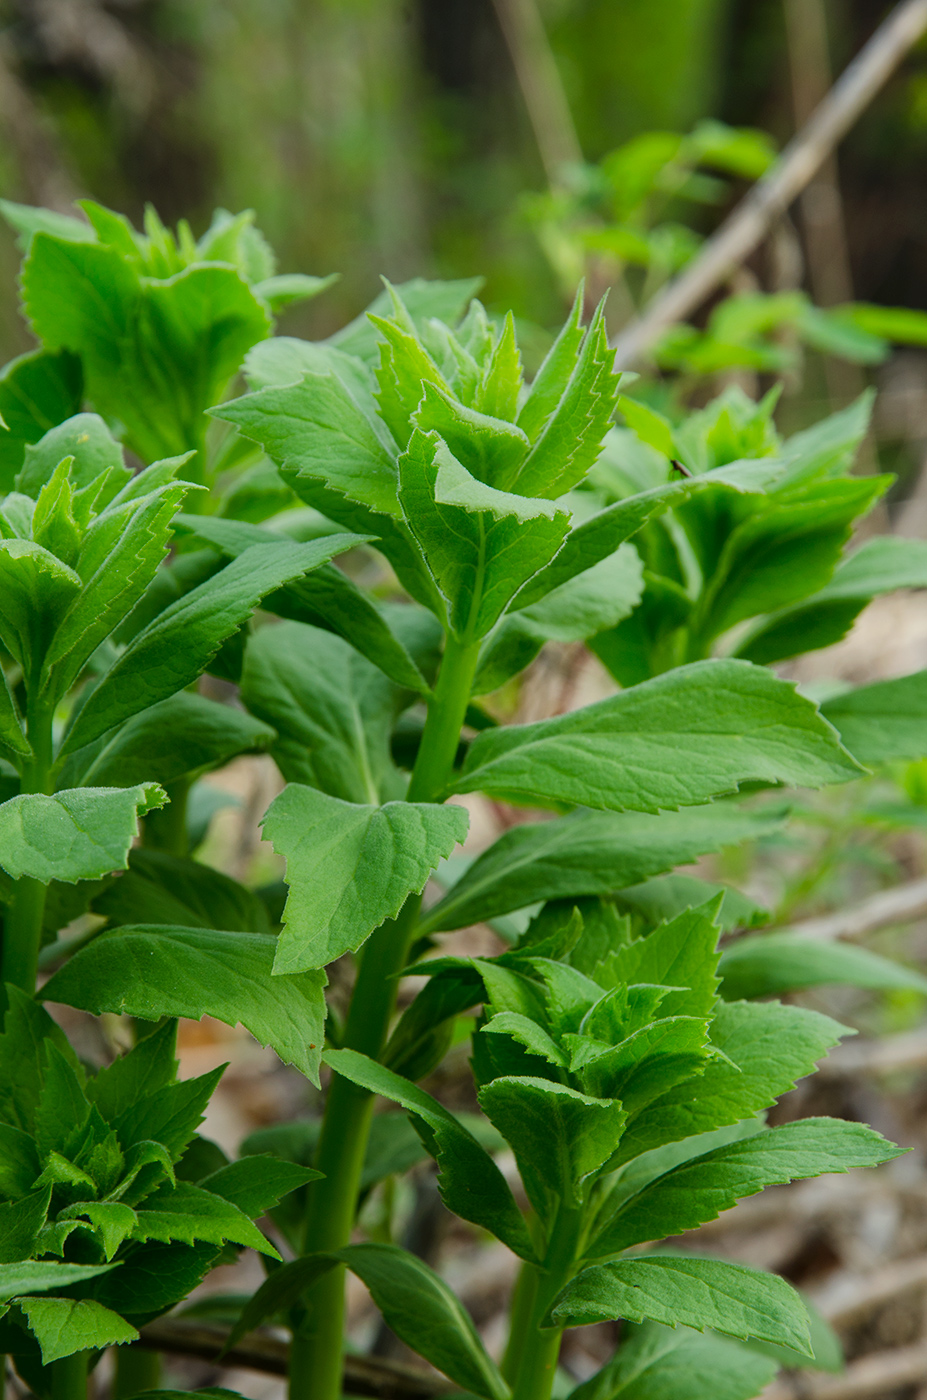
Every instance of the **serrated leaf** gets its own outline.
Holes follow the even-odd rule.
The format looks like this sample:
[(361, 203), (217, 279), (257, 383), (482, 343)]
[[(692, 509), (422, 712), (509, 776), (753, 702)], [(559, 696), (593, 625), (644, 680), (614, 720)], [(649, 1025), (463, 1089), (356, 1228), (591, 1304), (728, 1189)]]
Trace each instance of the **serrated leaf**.
[(471, 476), (491, 487), (504, 487), (516, 477), (519, 467), (529, 450), (530, 444), (525, 434), (512, 423), (460, 403), (451, 393), (423, 380), (419, 389), (420, 399), (413, 415), (414, 423), (426, 434), (437, 432), (450, 452)]
[(367, 1286), (388, 1327), (404, 1342), (462, 1388), (487, 1400), (508, 1400), (510, 1392), (494, 1363), (487, 1354), (468, 1314), (450, 1289), (424, 1262), (396, 1246), (373, 1243), (349, 1245), (336, 1254)]
[(450, 1112), (424, 1091), (384, 1066), (352, 1050), (328, 1050), (323, 1058), (335, 1071), (371, 1093), (379, 1094), (396, 1102), (426, 1125), (430, 1137), (429, 1148), (435, 1155), (439, 1166), (438, 1188), (449, 1209), (492, 1233), (523, 1259), (534, 1260), (535, 1254), (522, 1215), (499, 1168), (468, 1130)]
[(49, 551), (30, 539), (0, 539), (0, 637), (7, 649), (22, 666), (25, 673), (32, 675), (43, 654), (45, 640), (57, 621), (80, 591), (81, 581), (78, 574)]
[(51, 1196), (51, 1186), (25, 1194), (22, 1199), (0, 1204), (0, 1264), (11, 1264), (29, 1258), (39, 1232), (45, 1221)]
[(480, 695), (496, 689), (531, 662), (547, 641), (572, 642), (584, 640), (614, 626), (632, 611), (640, 599), (644, 587), (641, 561), (633, 545), (625, 544), (614, 554), (562, 584), (533, 605), (508, 613), (485, 643), (473, 685), (473, 695)]
[[(427, 692), (427, 686), (418, 665), (401, 639), (393, 633), (386, 618), (366, 593), (359, 589), (344, 572), (333, 565), (326, 564), (264, 600), (265, 609), (287, 619), (325, 629), (341, 637), (398, 684), (420, 693)], [(272, 531), (240, 521), (181, 515), (175, 521), (175, 525), (231, 558), (236, 557), (253, 544), (274, 542)], [(264, 342), (262, 348), (275, 346), (279, 340)]]
[(836, 643), (846, 634), (855, 619), (872, 598), (897, 589), (927, 587), (927, 542), (893, 536), (885, 536), (867, 541), (838, 565), (829, 583), (809, 598), (761, 620), (738, 645), (737, 654), (763, 665)]
[(274, 966), (277, 973), (323, 967), (348, 950), (356, 950), (384, 920), (395, 918), (409, 893), (420, 892), (433, 868), (466, 836), (469, 816), (461, 807), (391, 801), (379, 807), (345, 802), (299, 784), (291, 784), (273, 801), (262, 822), (265, 835), (286, 859), (289, 893)]
[(554, 556), (568, 528), (569, 516), (549, 500), (540, 501), (497, 490), (475, 479), (439, 439), (416, 430), (399, 462), (400, 500), (410, 531), (414, 534), (445, 602), (452, 630), (480, 638), (492, 627), (518, 588)]
[(199, 929), (137, 926), (102, 934), (75, 954), (42, 988), (43, 999), (74, 1005), (98, 1015), (108, 1011), (155, 1020), (164, 1015), (200, 1019), (205, 1012), (227, 1024), (243, 1023), (263, 1045), (270, 1045), (284, 1062), (293, 1064), (311, 1079), (317, 1079), (325, 1015), (324, 972), (303, 972), (288, 976), (273, 976), (274, 944), (267, 936)]
[(69, 1287), (103, 1275), (119, 1267), (115, 1264), (81, 1265), (67, 1263), (27, 1262), (0, 1264), (0, 1300), (6, 1301), (20, 1294), (46, 1292), (52, 1289)]
[(0, 1196), (17, 1199), (28, 1195), (41, 1169), (33, 1136), (10, 1123), (0, 1122)]
[(811, 1118), (776, 1127), (717, 1148), (674, 1167), (623, 1203), (587, 1249), (587, 1258), (596, 1259), (616, 1254), (635, 1244), (677, 1235), (715, 1218), (741, 1199), (763, 1190), (766, 1186), (859, 1168), (874, 1167), (903, 1153), (866, 1125), (825, 1118)]
[(823, 942), (784, 932), (742, 938), (725, 947), (718, 969), (723, 978), (722, 995), (728, 1000), (761, 996), (773, 996), (814, 986), (833, 984), (879, 989), (904, 989), (927, 994), (927, 979), (914, 970), (864, 948), (844, 943)]
[(649, 811), (696, 804), (750, 781), (815, 787), (848, 780), (862, 771), (809, 701), (764, 669), (733, 661), (695, 662), (569, 714), (532, 725), (503, 727), (479, 734), (470, 747), (455, 792), (481, 791), (519, 801), (582, 804), (590, 807)]
[(112, 1122), (139, 1100), (174, 1082), (177, 1070), (176, 1049), (176, 1022), (166, 1021), (147, 1036), (140, 1038), (132, 1049), (104, 1067), (87, 1082), (86, 1093), (89, 1100), (97, 1106), (104, 1120)]
[(61, 773), (62, 786), (78, 786), (119, 781), (126, 785), (149, 779), (164, 786), (188, 775), (198, 775), (224, 765), (239, 753), (268, 750), (277, 734), (270, 726), (236, 708), (187, 691), (181, 691), (134, 716), (102, 740), (74, 754)]
[(154, 782), (127, 788), (74, 788), (49, 796), (41, 794), (21, 794), (0, 805), (0, 864), (15, 879), (25, 876), (47, 883), (54, 879), (70, 883), (85, 879), (95, 879), (116, 869), (126, 869), (129, 849), (138, 833), (138, 818), (167, 801), (164, 791)]
[(405, 784), (393, 762), (390, 747), (394, 724), (409, 698), (343, 639), (301, 623), (291, 622), (259, 629), (247, 642), (240, 695), (250, 711), (275, 729), (277, 738), (270, 750), (286, 782), (306, 784), (351, 803), (378, 803), (403, 796)]
[(105, 1259), (110, 1260), (124, 1241), (131, 1236), (138, 1226), (138, 1216), (135, 1210), (119, 1202), (91, 1202), (76, 1202), (59, 1215), (59, 1221), (87, 1219), (98, 1233), (103, 1244)]
[(37, 442), (26, 447), (22, 469), (17, 479), (17, 489), (36, 499), (59, 464), (66, 457), (73, 458), (70, 470), (71, 479), (79, 492), (88, 492), (96, 509), (101, 510), (122, 489), (132, 481), (132, 474), (125, 464), (122, 448), (98, 413), (77, 413), (49, 428)]
[(792, 1347), (806, 1357), (811, 1355), (807, 1316), (799, 1295), (781, 1278), (718, 1260), (678, 1256), (640, 1256), (586, 1269), (562, 1291), (550, 1312), (555, 1324), (573, 1326), (622, 1317), (635, 1323), (647, 1319), (672, 1325), (683, 1324), (703, 1332), (707, 1327), (738, 1338), (752, 1337)]
[(560, 402), (576, 364), (576, 360), (585, 335), (582, 323), (583, 297), (581, 288), (575, 297), (570, 314), (546, 355), (534, 379), (518, 414), (517, 423), (533, 442)]
[(719, 1004), (711, 1028), (711, 1042), (725, 1057), (710, 1062), (698, 1079), (682, 1083), (653, 1102), (629, 1128), (622, 1143), (615, 1166), (647, 1150), (757, 1115), (814, 1068), (847, 1030), (820, 1013), (776, 1003), (735, 1003)]
[(207, 667), (222, 643), (238, 630), (264, 595), (326, 562), (356, 542), (351, 536), (337, 535), (303, 545), (286, 543), (255, 547), (165, 609), (129, 643), (80, 710), (62, 745), (61, 754), (77, 751), (129, 717), (186, 687)]
[(286, 1311), (299, 1301), (317, 1279), (337, 1265), (337, 1259), (333, 1255), (311, 1254), (289, 1261), (278, 1269), (273, 1270), (245, 1305), (228, 1338), (226, 1349), (231, 1349), (245, 1336), (267, 1319)]
[(750, 1400), (761, 1393), (776, 1374), (776, 1362), (728, 1339), (711, 1335), (700, 1335), (683, 1328), (670, 1329), (651, 1323), (623, 1335), (621, 1345), (614, 1358), (600, 1371), (570, 1393), (569, 1400), (642, 1400), (726, 1400)]
[(34, 1133), (35, 1113), (44, 1078), (47, 1046), (52, 1043), (77, 1069), (77, 1058), (62, 1030), (36, 1001), (18, 988), (7, 984), (5, 988), (8, 1006), (3, 1023), (3, 1033), (0, 1037), (0, 1120), (30, 1135)]
[(138, 1220), (135, 1237), (142, 1241), (154, 1240), (163, 1243), (178, 1242), (190, 1245), (200, 1241), (222, 1246), (226, 1241), (245, 1247), (249, 1247), (278, 1260), (279, 1254), (247, 1216), (230, 1201), (190, 1182), (178, 1181), (175, 1185), (162, 1187), (157, 1194), (148, 1197), (137, 1210)]
[[(463, 314), (472, 298), (479, 292), (483, 279), (477, 278), (447, 280), (415, 278), (394, 287), (413, 323), (420, 325), (429, 318), (437, 318), (451, 326), (455, 325)], [(378, 353), (378, 337), (368, 317), (391, 311), (392, 302), (388, 291), (384, 290), (375, 299), (370, 306), (350, 323), (331, 336), (328, 343), (348, 353), (370, 362), (375, 361)]]
[(278, 1205), (282, 1198), (309, 1182), (320, 1178), (322, 1174), (310, 1168), (267, 1155), (251, 1155), (225, 1165), (198, 1182), (205, 1190), (233, 1205), (250, 1220), (255, 1220)]
[(623, 1133), (627, 1117), (620, 1102), (586, 1096), (564, 1085), (525, 1076), (502, 1076), (485, 1085), (478, 1094), (481, 1109), (511, 1145), (530, 1200), (543, 1219), (551, 1212), (551, 1192), (575, 1207), (584, 1197), (584, 1183), (610, 1159)]
[(425, 914), (419, 928), (425, 934), (479, 923), (542, 900), (610, 894), (677, 865), (690, 863), (698, 856), (747, 839), (757, 839), (781, 828), (782, 814), (749, 812), (733, 805), (720, 804), (658, 815), (581, 812), (547, 822), (518, 825), (505, 832), (466, 869), (442, 900)]
[(22, 469), (25, 446), (36, 442), (50, 429), (79, 411), (82, 397), (82, 373), (79, 359), (68, 352), (55, 353), (40, 350), (28, 352), (10, 361), (0, 372), (0, 413), (9, 431), (0, 434), (0, 493), (13, 490), (16, 474)]
[(334, 374), (305, 373), (299, 383), (262, 389), (214, 410), (212, 415), (233, 424), (243, 435), (259, 443), (271, 459), (288, 472), (320, 479), (328, 488), (377, 513), (399, 519), (395, 454), (387, 445), (389, 438), (378, 434), (371, 421)]
[(205, 1244), (193, 1246), (148, 1244), (136, 1248), (111, 1279), (103, 1280), (95, 1286), (96, 1297), (104, 1305), (118, 1309), (125, 1316), (134, 1320), (139, 1326), (186, 1297), (202, 1279), (217, 1258), (216, 1246)]
[(109, 885), (92, 900), (93, 912), (103, 915), (113, 928), (144, 923), (236, 930), (246, 933), (270, 933), (271, 928), (266, 905), (258, 895), (221, 872), (199, 862), (157, 850), (137, 847), (129, 853), (129, 872)]
[(927, 671), (919, 671), (898, 679), (878, 682), (850, 691), (822, 704), (821, 712), (837, 729), (845, 746), (864, 764), (873, 765), (896, 760), (913, 760), (927, 755)]

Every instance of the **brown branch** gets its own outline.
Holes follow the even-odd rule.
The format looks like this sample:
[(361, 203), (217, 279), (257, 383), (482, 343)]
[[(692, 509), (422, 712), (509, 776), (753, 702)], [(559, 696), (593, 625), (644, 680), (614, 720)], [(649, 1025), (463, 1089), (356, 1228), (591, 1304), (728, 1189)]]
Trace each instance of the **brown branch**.
[(682, 272), (650, 304), (643, 317), (623, 330), (615, 344), (615, 366), (626, 367), (643, 357), (665, 328), (686, 318), (731, 275), (732, 271), (757, 247), (774, 223), (807, 185), (927, 27), (927, 0), (901, 0), (831, 89), (802, 130), (797, 133), (776, 162)]
[[(229, 1336), (229, 1328), (197, 1321), (187, 1321), (182, 1318), (161, 1318), (142, 1328), (139, 1342), (133, 1344), (144, 1349), (197, 1358), (226, 1367), (240, 1367), (278, 1376), (287, 1375), (289, 1346), (286, 1341), (261, 1332), (252, 1333), (242, 1342), (223, 1354), (222, 1350)], [(344, 1391), (346, 1395), (368, 1397), (372, 1400), (435, 1400), (449, 1393), (453, 1387), (441, 1377), (397, 1362), (360, 1356), (346, 1356), (345, 1361)]]

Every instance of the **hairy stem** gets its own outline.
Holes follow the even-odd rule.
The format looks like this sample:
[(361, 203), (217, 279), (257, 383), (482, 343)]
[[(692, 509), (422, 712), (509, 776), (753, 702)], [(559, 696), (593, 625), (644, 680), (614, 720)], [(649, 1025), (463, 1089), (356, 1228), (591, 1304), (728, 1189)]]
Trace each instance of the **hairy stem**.
[(543, 1327), (543, 1321), (557, 1295), (574, 1273), (583, 1220), (582, 1211), (561, 1204), (553, 1223), (542, 1267), (526, 1266), (517, 1288), (513, 1304), (510, 1338), (502, 1371), (513, 1387), (513, 1400), (549, 1400), (560, 1351), (562, 1328)]
[[(316, 1166), (326, 1175), (311, 1188), (304, 1246), (306, 1252), (334, 1250), (350, 1242), (374, 1099), (365, 1091), (335, 1074), (329, 1088)], [(406, 964), (419, 917), (420, 897), (411, 895), (397, 918), (376, 928), (363, 950), (345, 1031), (343, 1045), (377, 1059), (383, 1051), (399, 985), (396, 975)], [(290, 1365), (290, 1400), (340, 1400), (343, 1367), (344, 1271), (339, 1268), (320, 1278), (307, 1297), (305, 1314), (294, 1331)], [(408, 792), (410, 801), (433, 801), (441, 797), (451, 774), (477, 660), (478, 644), (464, 645), (449, 637)]]

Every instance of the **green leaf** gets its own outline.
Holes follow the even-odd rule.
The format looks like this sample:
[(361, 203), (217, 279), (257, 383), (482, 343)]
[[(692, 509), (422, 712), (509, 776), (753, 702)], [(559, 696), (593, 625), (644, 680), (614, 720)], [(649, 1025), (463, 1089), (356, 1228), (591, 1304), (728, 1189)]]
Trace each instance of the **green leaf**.
[(723, 979), (722, 994), (728, 1001), (759, 996), (773, 996), (814, 986), (831, 984), (890, 990), (903, 989), (927, 993), (927, 978), (911, 969), (863, 948), (847, 944), (818, 941), (786, 932), (759, 935), (738, 939), (724, 949), (719, 967)]
[(680, 1256), (640, 1256), (586, 1269), (561, 1292), (550, 1313), (557, 1325), (577, 1326), (622, 1317), (635, 1323), (647, 1319), (671, 1325), (682, 1324), (703, 1332), (707, 1327), (738, 1338), (752, 1337), (792, 1347), (804, 1356), (811, 1355), (807, 1316), (799, 1295), (781, 1278), (718, 1260)]
[[(479, 292), (483, 279), (476, 277), (467, 279), (447, 280), (415, 278), (392, 289), (400, 298), (413, 323), (420, 326), (430, 318), (436, 318), (451, 326), (455, 325), (463, 314), (472, 298)], [(368, 316), (389, 313), (392, 307), (390, 293), (384, 289), (365, 311), (331, 337), (328, 343), (347, 353), (368, 361), (375, 361), (378, 353), (378, 336)]]
[(496, 689), (531, 662), (547, 641), (572, 642), (583, 640), (615, 625), (630, 613), (639, 601), (643, 590), (642, 564), (634, 547), (629, 544), (620, 546), (617, 552), (554, 589), (537, 603), (517, 611), (510, 611), (487, 641), (480, 658), (479, 667), (472, 691), (477, 695)]
[(98, 414), (77, 412), (56, 425), (51, 425), (36, 443), (25, 448), (24, 463), (16, 484), (19, 490), (36, 499), (64, 458), (73, 457), (69, 476), (77, 489), (94, 488), (93, 502), (98, 510), (108, 503), (134, 479), (124, 462), (123, 449)]
[(661, 986), (670, 989), (660, 1002), (660, 1015), (664, 1017), (677, 1015), (702, 1017), (711, 1013), (716, 1001), (718, 981), (716, 970), (718, 959), (717, 945), (719, 933), (717, 916), (720, 900), (716, 897), (702, 906), (687, 910), (657, 928), (645, 938), (637, 939), (611, 954), (607, 962), (608, 980), (614, 986), (641, 984)]
[(755, 1116), (815, 1069), (816, 1064), (847, 1030), (826, 1016), (800, 1008), (771, 1003), (720, 1003), (711, 1026), (711, 1042), (724, 1056), (710, 1062), (698, 1078), (680, 1084), (653, 1102), (628, 1128), (618, 1156), (624, 1162), (649, 1149)]
[(448, 1209), (495, 1235), (520, 1257), (532, 1261), (536, 1258), (523, 1217), (501, 1172), (491, 1157), (457, 1118), (427, 1093), (399, 1075), (353, 1050), (330, 1050), (325, 1053), (325, 1063), (344, 1077), (372, 1093), (379, 1094), (396, 1102), (422, 1122), (427, 1130), (429, 1150), (435, 1155), (439, 1168), (438, 1187)]
[(502, 727), (479, 734), (470, 747), (455, 792), (478, 791), (520, 802), (582, 804), (591, 807), (648, 811), (694, 805), (749, 781), (816, 787), (856, 777), (861, 770), (811, 703), (764, 669), (733, 661), (707, 661), (685, 666), (572, 713), (531, 725)]
[(478, 1098), (483, 1111), (511, 1145), (530, 1200), (543, 1219), (551, 1212), (551, 1192), (565, 1200), (572, 1207), (584, 1199), (584, 1183), (610, 1159), (623, 1133), (627, 1118), (620, 1102), (589, 1097), (566, 1086), (528, 1076), (502, 1076), (481, 1088)]
[(274, 967), (278, 973), (323, 967), (348, 950), (356, 950), (383, 921), (396, 917), (408, 894), (421, 892), (432, 870), (467, 834), (469, 815), (460, 807), (418, 803), (390, 802), (379, 807), (346, 802), (299, 784), (291, 784), (273, 801), (262, 822), (265, 835), (287, 862), (287, 879), (290, 889)]
[(112, 927), (143, 923), (237, 930), (246, 933), (270, 933), (271, 929), (266, 906), (259, 896), (228, 876), (199, 862), (157, 850), (137, 847), (130, 852), (128, 873), (112, 883), (92, 901), (93, 911), (106, 917)]
[(164, 791), (154, 782), (127, 788), (74, 788), (49, 796), (41, 794), (22, 794), (0, 805), (0, 864), (15, 880), (24, 875), (47, 883), (53, 879), (68, 882), (95, 878), (127, 866), (129, 849), (138, 833), (138, 818), (167, 801)]
[(41, 1169), (34, 1140), (31, 1135), (9, 1123), (0, 1122), (0, 1196), (16, 1199), (28, 1195)]
[(213, 410), (213, 416), (233, 424), (243, 435), (259, 443), (270, 458), (288, 475), (315, 477), (342, 496), (377, 513), (399, 519), (395, 449), (382, 425), (379, 432), (335, 374), (305, 373), (299, 383), (265, 388)]
[(637, 914), (650, 924), (671, 919), (688, 908), (702, 904), (721, 893), (722, 901), (717, 917), (721, 930), (726, 933), (739, 929), (756, 927), (769, 921), (770, 912), (737, 889), (707, 882), (696, 877), (680, 874), (669, 874), (623, 889), (617, 894), (616, 905), (623, 911)]
[(603, 308), (600, 304), (588, 329), (576, 363), (557, 406), (536, 438), (513, 483), (521, 494), (558, 497), (582, 481), (600, 454), (604, 437), (610, 425), (617, 402), (619, 376), (614, 371), (614, 355), (608, 344)]
[(753, 1400), (776, 1375), (777, 1366), (774, 1361), (732, 1341), (712, 1335), (701, 1336), (683, 1328), (670, 1329), (652, 1323), (623, 1334), (621, 1344), (613, 1360), (595, 1375), (571, 1392), (568, 1400), (710, 1400)]
[[(203, 1114), (225, 1068), (221, 1067), (193, 1079), (169, 1084), (150, 1092), (121, 1111), (113, 1122), (133, 1170), (138, 1166), (151, 1164), (165, 1167), (164, 1175), (170, 1176), (169, 1164), (165, 1165), (163, 1152), (166, 1148), (171, 1164), (179, 1160), (203, 1119)], [(149, 1184), (139, 1197), (143, 1197), (152, 1188)]]
[(233, 1205), (250, 1220), (256, 1220), (279, 1204), (281, 1199), (306, 1183), (320, 1178), (322, 1174), (312, 1169), (265, 1154), (244, 1157), (221, 1167), (197, 1183), (207, 1191)]
[(233, 1348), (240, 1340), (267, 1319), (285, 1313), (299, 1301), (317, 1279), (336, 1265), (337, 1261), (333, 1255), (312, 1254), (293, 1260), (272, 1271), (245, 1305), (228, 1338), (226, 1350)]
[(0, 1300), (8, 1300), (19, 1294), (47, 1292), (52, 1289), (69, 1287), (103, 1275), (116, 1268), (116, 1264), (82, 1265), (52, 1262), (28, 1262), (0, 1264)]
[(766, 1186), (859, 1168), (873, 1167), (904, 1153), (873, 1130), (861, 1124), (825, 1118), (811, 1118), (776, 1127), (717, 1148), (673, 1168), (623, 1203), (586, 1250), (588, 1258), (594, 1259), (616, 1254), (638, 1243), (679, 1235), (721, 1215), (740, 1199), (763, 1190)]
[(841, 640), (864, 607), (876, 596), (899, 589), (927, 587), (927, 542), (893, 536), (885, 536), (867, 541), (840, 563), (828, 584), (816, 593), (793, 606), (762, 619), (739, 644), (736, 654), (762, 664), (768, 664), (807, 651), (829, 646)]
[(416, 538), (445, 603), (454, 633), (481, 637), (489, 631), (520, 586), (555, 555), (566, 533), (570, 518), (551, 501), (533, 499), (496, 490), (473, 477), (438, 438), (416, 429), (399, 463), (400, 499), (408, 527)]
[(94, 1013), (115, 1012), (155, 1020), (162, 1016), (182, 1016), (197, 1020), (206, 1013), (232, 1026), (241, 1021), (263, 1045), (270, 1045), (280, 1057), (316, 1082), (324, 1027), (324, 973), (301, 973), (289, 976), (273, 976), (274, 942), (265, 936), (209, 930), (138, 926), (103, 934), (77, 952), (42, 988), (43, 1000), (60, 1001)]
[(217, 1251), (214, 1245), (202, 1244), (194, 1246), (149, 1244), (136, 1247), (112, 1279), (104, 1279), (95, 1286), (96, 1297), (103, 1304), (117, 1310), (140, 1325), (183, 1299), (196, 1287), (216, 1259)]
[(252, 290), (257, 297), (266, 302), (274, 314), (294, 304), (315, 298), (339, 280), (339, 274), (334, 274), (324, 277), (313, 276), (297, 273), (272, 275), (252, 284)]
[(16, 1300), (26, 1318), (29, 1328), (39, 1343), (44, 1366), (76, 1352), (118, 1345), (137, 1340), (139, 1333), (117, 1313), (92, 1300), (76, 1300), (68, 1298), (33, 1298), (24, 1297)]
[(149, 779), (164, 786), (188, 775), (198, 775), (221, 766), (240, 753), (267, 750), (275, 738), (275, 731), (268, 725), (235, 708), (183, 690), (136, 715), (102, 741), (74, 754), (62, 771), (61, 780), (65, 787), (121, 781), (125, 785)]
[(186, 450), (203, 435), (202, 413), (218, 400), (248, 348), (270, 332), (267, 308), (255, 297), (238, 272), (227, 266), (193, 265), (164, 280), (140, 276), (119, 251), (101, 244), (68, 242), (40, 231), (34, 238), (23, 268), (24, 304), (35, 333), (48, 349), (70, 349), (82, 358), (87, 393), (100, 413), (124, 423), (128, 442), (145, 462)]
[(16, 765), (24, 757), (31, 757), (32, 749), (25, 735), (19, 710), (5, 675), (0, 669), (0, 748), (5, 748)]
[(557, 408), (575, 367), (578, 354), (586, 333), (582, 325), (583, 293), (582, 287), (575, 297), (569, 317), (562, 327), (533, 380), (530, 389), (518, 414), (517, 423), (533, 443), (547, 421)]
[(110, 1260), (125, 1240), (130, 1237), (138, 1225), (138, 1216), (135, 1210), (119, 1202), (78, 1202), (59, 1214), (58, 1222), (85, 1219), (90, 1221), (103, 1244), (105, 1259)]
[(33, 1191), (19, 1200), (7, 1202), (0, 1206), (0, 1264), (10, 1264), (29, 1258), (39, 1232), (45, 1221), (51, 1196), (51, 1186)]
[(782, 813), (748, 812), (732, 804), (721, 803), (660, 815), (581, 812), (547, 822), (518, 825), (509, 829), (472, 863), (439, 903), (426, 913), (419, 927), (422, 934), (468, 926), (543, 900), (594, 895), (608, 895), (675, 866), (692, 862), (700, 855), (749, 839), (758, 839), (781, 828)]
[(513, 480), (531, 445), (525, 434), (513, 424), (463, 405), (450, 393), (422, 379), (419, 391), (420, 400), (413, 416), (415, 424), (426, 434), (437, 432), (454, 458), (477, 480), (492, 487), (505, 486)]
[(176, 1036), (176, 1022), (166, 1021), (147, 1036), (140, 1038), (129, 1052), (119, 1057), (87, 1081), (86, 1092), (88, 1099), (95, 1104), (106, 1121), (111, 1122), (143, 1098), (174, 1082), (176, 1078), (177, 1064), (175, 1056)]
[(393, 1245), (368, 1243), (349, 1245), (336, 1255), (366, 1284), (387, 1325), (399, 1338), (463, 1389), (488, 1400), (508, 1400), (510, 1393), (497, 1368), (486, 1352), (469, 1316), (449, 1287), (421, 1260)]
[(0, 494), (13, 490), (16, 474), (22, 469), (25, 446), (36, 442), (50, 429), (79, 412), (82, 398), (82, 373), (79, 359), (67, 352), (55, 354), (40, 350), (28, 352), (9, 362), (0, 372), (0, 414), (9, 431), (0, 433)]
[(862, 762), (871, 766), (890, 761), (918, 759), (927, 755), (927, 671), (919, 671), (899, 679), (879, 682), (850, 691), (822, 704), (821, 712), (838, 731), (845, 746)]
[(410, 698), (343, 639), (301, 623), (291, 622), (259, 629), (247, 642), (240, 695), (248, 709), (274, 728), (279, 738), (270, 750), (287, 782), (306, 784), (350, 803), (378, 803), (403, 796), (405, 783), (391, 759), (390, 744), (396, 718)]
[(81, 581), (78, 574), (49, 551), (30, 539), (0, 539), (0, 639), (26, 673), (32, 675), (42, 658), (48, 634), (80, 591)]
[(245, 1247), (250, 1247), (277, 1260), (278, 1253), (246, 1215), (231, 1202), (191, 1182), (179, 1181), (174, 1185), (163, 1185), (155, 1195), (148, 1196), (137, 1212), (138, 1222), (134, 1237), (142, 1241), (155, 1240), (163, 1243), (178, 1242), (191, 1245), (199, 1241), (220, 1245), (227, 1241)]
[[(342, 637), (399, 685), (424, 694), (427, 688), (419, 667), (400, 638), (395, 635), (384, 615), (367, 594), (358, 588), (345, 573), (333, 565), (324, 565), (265, 599), (265, 609), (285, 618), (323, 628)], [(200, 539), (230, 558), (236, 557), (253, 544), (274, 542), (275, 537), (271, 531), (245, 522), (180, 514), (175, 520), (175, 526)], [(263, 343), (267, 348), (280, 342), (275, 340)]]
[(79, 749), (129, 717), (186, 687), (207, 667), (221, 645), (244, 623), (264, 595), (326, 562), (356, 542), (355, 538), (340, 534), (307, 544), (279, 544), (254, 547), (164, 610), (129, 643), (80, 710), (62, 745), (62, 755)]
[(0, 1120), (29, 1134), (34, 1132), (35, 1112), (43, 1084), (47, 1046), (52, 1043), (76, 1068), (79, 1062), (63, 1032), (42, 1007), (20, 989), (7, 984), (5, 989), (8, 1005), (0, 1038)]

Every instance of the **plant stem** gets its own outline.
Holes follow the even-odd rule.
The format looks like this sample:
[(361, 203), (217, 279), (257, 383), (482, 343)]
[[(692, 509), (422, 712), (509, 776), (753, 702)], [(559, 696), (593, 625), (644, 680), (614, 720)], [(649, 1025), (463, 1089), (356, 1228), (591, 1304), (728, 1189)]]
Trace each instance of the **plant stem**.
[(50, 1392), (51, 1400), (86, 1400), (88, 1375), (89, 1352), (83, 1351), (55, 1361), (48, 1369), (51, 1377)]
[[(33, 878), (22, 876), (14, 882), (12, 898), (6, 914), (3, 933), (2, 982), (14, 984), (32, 997), (35, 989), (47, 886)], [(50, 776), (52, 764), (52, 715), (43, 710), (30, 708), (27, 717), (27, 732), (33, 752), (32, 761), (25, 765), (21, 777), (21, 794), (47, 794), (51, 788)]]
[(574, 1273), (578, 1242), (582, 1230), (583, 1216), (581, 1211), (561, 1203), (552, 1226), (543, 1267), (526, 1266), (517, 1288), (513, 1304), (511, 1333), (502, 1371), (513, 1387), (513, 1400), (549, 1400), (558, 1360), (563, 1329), (544, 1327), (542, 1323), (554, 1299)]
[[(329, 1087), (316, 1167), (326, 1175), (311, 1188), (304, 1246), (306, 1253), (338, 1249), (349, 1242), (353, 1227), (374, 1097), (336, 1074)], [(345, 1030), (343, 1045), (377, 1059), (382, 1052), (398, 992), (397, 974), (405, 967), (418, 920), (420, 896), (410, 896), (397, 918), (376, 928), (363, 949)], [(452, 770), (478, 655), (478, 643), (462, 644), (449, 637), (409, 787), (408, 801), (433, 801), (441, 797)], [(307, 1297), (305, 1320), (294, 1330), (290, 1364), (290, 1400), (340, 1400), (343, 1367), (344, 1269), (338, 1268), (321, 1277)]]
[(111, 1400), (128, 1400), (146, 1391), (160, 1389), (162, 1377), (162, 1359), (158, 1352), (137, 1347), (123, 1345), (115, 1349), (115, 1372)]

